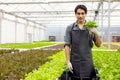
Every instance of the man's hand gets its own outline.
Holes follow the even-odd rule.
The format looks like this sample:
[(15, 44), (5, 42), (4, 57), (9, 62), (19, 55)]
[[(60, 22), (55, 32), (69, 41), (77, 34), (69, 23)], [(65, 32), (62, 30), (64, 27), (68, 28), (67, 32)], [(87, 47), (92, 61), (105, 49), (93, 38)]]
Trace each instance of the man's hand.
[(96, 28), (89, 28), (90, 31), (96, 35), (99, 36), (99, 34)]
[(69, 62), (71, 61), (67, 62), (67, 65), (70, 71), (73, 73), (72, 69), (73, 71), (73, 68), (71, 62)]
[(90, 31), (96, 35), (96, 39), (95, 44), (98, 48), (99, 47), (102, 45), (102, 41), (101, 37), (98, 32), (96, 28), (89, 28)]

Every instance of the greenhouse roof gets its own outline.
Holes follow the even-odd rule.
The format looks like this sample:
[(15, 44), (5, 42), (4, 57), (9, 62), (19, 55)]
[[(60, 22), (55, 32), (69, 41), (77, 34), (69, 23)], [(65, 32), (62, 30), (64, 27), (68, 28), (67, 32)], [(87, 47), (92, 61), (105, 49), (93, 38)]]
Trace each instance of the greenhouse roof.
[[(40, 24), (46, 26), (67, 26), (67, 25), (72, 23), (76, 20), (75, 16), (74, 11), (75, 6), (79, 4), (83, 4), (87, 6), (88, 10), (88, 12), (86, 20), (95, 20), (100, 25), (102, 24), (101, 20), (102, 22), (103, 20), (103, 25), (107, 25), (109, 22), (112, 25), (120, 25), (120, 0), (0, 0), (0, 11), (7, 14), (14, 15), (21, 18), (28, 20), (29, 20), (38, 24)], [(110, 18), (110, 22), (109, 20)]]

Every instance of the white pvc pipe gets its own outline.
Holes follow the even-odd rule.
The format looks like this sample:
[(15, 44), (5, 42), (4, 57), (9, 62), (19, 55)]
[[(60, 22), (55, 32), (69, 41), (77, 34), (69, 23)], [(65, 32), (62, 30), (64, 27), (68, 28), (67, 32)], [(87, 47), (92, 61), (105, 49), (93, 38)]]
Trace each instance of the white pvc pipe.
[(111, 48), (110, 44), (111, 40), (110, 29), (110, 10), (111, 12), (110, 7), (111, 0), (109, 0), (108, 3), (108, 48)]

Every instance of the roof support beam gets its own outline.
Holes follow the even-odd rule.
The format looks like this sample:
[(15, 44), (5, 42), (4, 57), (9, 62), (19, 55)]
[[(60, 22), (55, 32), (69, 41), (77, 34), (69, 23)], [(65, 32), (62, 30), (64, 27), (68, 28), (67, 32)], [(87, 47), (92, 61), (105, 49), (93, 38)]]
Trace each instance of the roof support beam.
[(0, 9), (0, 13), (1, 12), (12, 15), (25, 20), (32, 22), (36, 24), (44, 26), (44, 25), (34, 22), (36, 21), (29, 20), (25, 18), (14, 14), (10, 12), (6, 12), (6, 11)]
[[(21, 16), (24, 18), (61, 18), (66, 17), (64, 18), (69, 17), (73, 17), (74, 19), (74, 15), (55, 15), (54, 16), (52, 15), (45, 16), (45, 15), (38, 16), (40, 15), (35, 16), (31, 16), (27, 15), (29, 16)], [(109, 17), (120, 17), (120, 15), (112, 15)], [(91, 17), (95, 15), (89, 15), (86, 17)], [(108, 17), (108, 15), (103, 15), (103, 17)], [(101, 14), (100, 16), (102, 16)]]
[[(25, 4), (25, 5), (28, 4), (57, 4), (62, 3), (60, 4), (67, 3), (74, 3), (87, 2), (101, 2), (101, 0), (83, 0), (85, 1), (81, 0), (82, 1), (78, 0), (80, 1), (46, 1), (32, 2), (1, 2), (0, 5), (12, 5)], [(120, 2), (120, 0), (110, 0), (116, 2)], [(103, 1), (105, 2), (109, 1), (107, 0)]]
[[(27, 13), (25, 14), (29, 13), (27, 14), (32, 13), (32, 14), (35, 13), (43, 14), (50, 13), (48, 14), (53, 13), (59, 14), (62, 13), (74, 13), (74, 11), (70, 10), (72, 11), (6, 11), (12, 13), (18, 13), (16, 14), (23, 13)], [(120, 9), (112, 9), (112, 11), (120, 11)], [(88, 11), (92, 12), (96, 11), (94, 10), (88, 10)], [(104, 12), (105, 10), (105, 12), (109, 10), (107, 9), (103, 9)], [(98, 11), (100, 12), (102, 11), (100, 10)], [(99, 9), (96, 10), (97, 12), (98, 10)]]

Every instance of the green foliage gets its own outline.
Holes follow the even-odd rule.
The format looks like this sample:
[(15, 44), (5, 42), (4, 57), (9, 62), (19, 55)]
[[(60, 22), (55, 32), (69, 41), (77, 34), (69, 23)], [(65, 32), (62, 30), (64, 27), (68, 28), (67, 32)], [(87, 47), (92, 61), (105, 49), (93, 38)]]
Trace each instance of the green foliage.
[[(120, 52), (114, 51), (93, 51), (93, 57), (96, 69), (97, 67), (99, 71), (99, 75), (97, 75), (101, 77), (101, 80), (120, 80), (120, 73), (119, 75), (120, 71)], [(26, 80), (56, 80), (56, 78), (58, 78), (64, 69), (66, 69), (64, 56), (64, 52), (56, 54), (54, 56), (50, 62), (48, 62), (42, 66), (37, 70), (32, 71), (34, 72), (29, 73), (25, 79)], [(104, 47), (103, 50), (105, 50)], [(59, 56), (56, 56), (57, 55)]]
[(54, 55), (53, 54), (58, 52), (60, 50), (29, 50), (27, 51), (20, 52), (5, 54), (0, 54), (0, 78), (1, 78), (0, 80), (18, 80), (24, 77), (26, 73), (28, 73), (32, 71), (32, 70), (37, 68), (43, 64), (47, 61), (51, 60), (47, 58), (49, 57), (48, 56)]
[(30, 49), (33, 48), (46, 46), (54, 44), (56, 44), (56, 42), (48, 42), (38, 41), (40, 42), (27, 43), (14, 43), (0, 44), (1, 49), (2, 48), (15, 48), (13, 49), (18, 48), (26, 48)]
[(98, 69), (100, 73), (101, 80), (120, 80), (120, 53), (116, 51), (93, 51), (93, 57), (94, 55), (93, 59), (94, 58), (95, 65)]
[(64, 52), (62, 51), (50, 57), (50, 59), (53, 59), (51, 61), (47, 62), (43, 65), (41, 67), (40, 66), (38, 70), (34, 70), (34, 71), (26, 75), (26, 78), (23, 80), (56, 80), (62, 73), (65, 68), (66, 70), (66, 67), (65, 62), (66, 64), (65, 59)]
[(42, 40), (40, 41), (33, 41), (36, 42), (51, 42), (48, 40)]
[(92, 21), (88, 21), (85, 25), (85, 26), (87, 29), (92, 28), (97, 28), (98, 26), (96, 22)]
[[(6, 79), (12, 80), (11, 76), (17, 76), (17, 80), (21, 78), (23, 79), (26, 80), (56, 80), (66, 68), (65, 59), (64, 51), (60, 52), (59, 51), (56, 55), (55, 53), (58, 51), (53, 52), (48, 50), (48, 52), (41, 50), (42, 51), (36, 50), (34, 53), (34, 50), (31, 50), (27, 52), (22, 52), (18, 54), (17, 53), (13, 54), (1, 54), (0, 57), (0, 79), (2, 80), (4, 78), (5, 80), (5, 76), (10, 77)], [(101, 78), (101, 80), (120, 80), (120, 52), (118, 51), (110, 51), (107, 49), (108, 51), (93, 51), (93, 58), (95, 63), (96, 69), (97, 67), (99, 71), (99, 75)], [(100, 50), (107, 50), (103, 47), (101, 47)], [(48, 56), (52, 55), (53, 54), (55, 55), (48, 58)], [(45, 53), (45, 55), (44, 55), (40, 53)], [(24, 79), (24, 75), (26, 76), (25, 79)], [(93, 48), (96, 49), (96, 47)], [(47, 55), (48, 54), (50, 55)], [(44, 63), (46, 64), (43, 64)]]
[(100, 49), (98, 50), (102, 49), (107, 50), (111, 50), (103, 46), (99, 47), (99, 48), (94, 45), (93, 48), (94, 49)]
[(118, 48), (117, 51), (120, 52), (120, 48)]
[(9, 54), (10, 53), (15, 53), (20, 51), (16, 49), (0, 49), (0, 54), (4, 54), (5, 53)]
[[(120, 42), (110, 42), (110, 44), (116, 45), (120, 46)], [(108, 42), (104, 42), (104, 44), (108, 44)]]
[(6, 53), (6, 54), (19, 52), (19, 50), (17, 49), (0, 49), (0, 54), (2, 54)]

